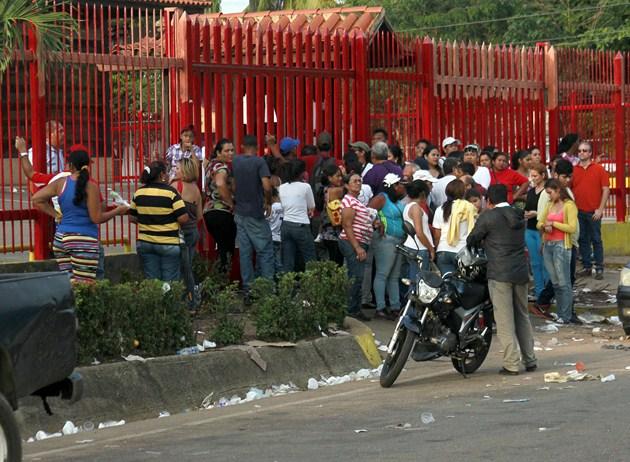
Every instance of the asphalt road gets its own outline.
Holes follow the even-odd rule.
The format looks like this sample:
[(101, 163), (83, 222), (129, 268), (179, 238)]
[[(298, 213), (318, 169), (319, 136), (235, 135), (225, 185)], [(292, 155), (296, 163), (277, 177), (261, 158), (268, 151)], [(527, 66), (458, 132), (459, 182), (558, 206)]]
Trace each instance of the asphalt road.
[[(601, 345), (620, 343), (621, 328), (603, 330), (608, 342), (591, 334), (591, 328), (564, 328), (559, 334), (535, 334), (543, 351), (539, 351), (540, 369), (533, 373), (505, 378), (497, 373), (500, 366), (500, 350), (496, 337), (489, 358), (478, 372), (466, 379), (456, 373), (447, 359), (426, 363), (410, 363), (392, 389), (382, 389), (376, 380), (367, 380), (262, 400), (236, 406), (200, 411), (159, 419), (130, 423), (124, 426), (32, 443), (25, 445), (25, 461), (234, 461), (277, 462), (368, 461), (555, 461), (630, 461), (630, 444), (628, 437), (630, 404), (630, 351), (606, 350)], [(566, 372), (574, 367), (561, 364), (583, 361), (591, 375), (615, 374), (616, 380), (609, 382), (544, 383), (543, 374), (550, 371)], [(372, 322), (377, 337), (385, 341), (392, 324)], [(430, 412), (436, 422), (424, 425), (420, 414)], [(528, 399), (524, 402), (503, 402), (507, 400)]]

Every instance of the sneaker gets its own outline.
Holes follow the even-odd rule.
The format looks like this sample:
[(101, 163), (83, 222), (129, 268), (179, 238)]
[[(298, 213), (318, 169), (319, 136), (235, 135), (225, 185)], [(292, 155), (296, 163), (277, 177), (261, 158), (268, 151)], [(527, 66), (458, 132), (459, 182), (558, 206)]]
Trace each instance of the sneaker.
[(602, 280), (603, 278), (603, 270), (598, 270), (600, 269), (596, 270), (595, 277), (596, 280)]
[(579, 277), (588, 277), (592, 276), (592, 268), (583, 268), (583, 269), (577, 272), (576, 271), (576, 276)]
[(577, 325), (583, 325), (583, 322), (578, 318), (576, 314), (573, 314), (569, 322), (572, 324)]
[(535, 304), (529, 306), (529, 309), (530, 313), (537, 317), (543, 318), (544, 319), (553, 320), (553, 318), (549, 313), (542, 309), (542, 305), (539, 305), (535, 303)]
[(532, 364), (534, 365), (526, 366), (526, 372), (533, 372), (537, 370), (537, 366), (536, 364)]
[(499, 374), (504, 375), (511, 376), (515, 376), (519, 375), (519, 372), (517, 371), (512, 371), (507, 369), (503, 367), (499, 372)]

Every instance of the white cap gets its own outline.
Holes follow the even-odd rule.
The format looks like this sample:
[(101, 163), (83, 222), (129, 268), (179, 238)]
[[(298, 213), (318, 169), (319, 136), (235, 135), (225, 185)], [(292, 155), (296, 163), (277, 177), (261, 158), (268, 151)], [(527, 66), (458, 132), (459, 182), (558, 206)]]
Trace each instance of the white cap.
[(412, 177), (413, 181), (427, 181), (431, 183), (434, 183), (438, 181), (428, 170), (422, 170), (422, 169), (415, 172), (414, 172)]
[(461, 142), (457, 139), (451, 136), (447, 136), (449, 137), (444, 138), (442, 142), (442, 148), (444, 148), (449, 145), (456, 143), (461, 144)]
[(384, 177), (383, 182), (385, 186), (390, 187), (397, 183), (401, 182), (401, 177), (393, 173), (389, 173)]

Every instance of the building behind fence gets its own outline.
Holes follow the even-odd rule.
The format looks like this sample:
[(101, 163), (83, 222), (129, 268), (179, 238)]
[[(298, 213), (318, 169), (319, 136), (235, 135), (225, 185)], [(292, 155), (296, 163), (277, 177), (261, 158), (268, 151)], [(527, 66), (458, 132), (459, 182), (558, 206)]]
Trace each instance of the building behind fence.
[[(68, 38), (68, 51), (51, 56), (45, 70), (35, 58), (37, 47), (32, 34), (28, 36), (27, 48), (5, 75), (0, 89), (0, 177), (3, 185), (0, 218), (4, 253), (30, 251), (35, 258), (44, 258), (48, 252), (50, 223), (31, 206), (29, 189), (19, 169), (19, 159), (13, 146), (15, 135), (24, 136), (33, 145), (35, 170), (45, 170), (45, 121), (54, 119), (65, 125), (66, 147), (79, 142), (89, 147), (94, 159), (92, 171), (106, 195), (110, 188), (130, 197), (138, 186), (137, 177), (145, 162), (162, 157), (169, 144), (177, 141), (180, 127), (192, 123), (200, 132), (196, 143), (209, 147), (222, 137), (233, 139), (237, 148), (245, 133), (257, 134), (262, 152), (265, 135), (292, 136), (310, 145), (322, 129), (333, 134), (335, 155), (340, 157), (352, 140), (369, 141), (372, 128), (384, 127), (410, 158), (417, 138), (438, 141), (452, 135), (467, 143), (493, 145), (508, 153), (537, 144), (552, 158), (561, 136), (572, 131), (593, 142), (595, 151), (612, 176), (613, 195), (605, 216), (624, 222), (627, 216), (627, 178), (630, 125), (629, 82), (630, 53), (554, 48), (544, 44), (534, 47), (438, 42), (393, 32), (381, 7), (366, 7), (222, 15), (189, 14), (177, 8), (134, 8), (79, 2), (60, 5), (77, 19), (81, 28), (78, 36)], [(101, 239), (108, 245), (120, 245), (131, 250), (136, 231), (123, 216), (101, 226)]]

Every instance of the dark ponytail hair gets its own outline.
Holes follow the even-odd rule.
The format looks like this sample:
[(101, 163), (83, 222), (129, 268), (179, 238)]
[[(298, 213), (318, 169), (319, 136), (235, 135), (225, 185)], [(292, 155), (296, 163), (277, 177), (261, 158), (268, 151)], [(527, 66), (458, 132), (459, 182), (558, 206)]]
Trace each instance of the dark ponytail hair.
[(145, 167), (140, 177), (140, 182), (145, 185), (157, 182), (161, 174), (166, 172), (166, 164), (162, 161), (153, 161), (150, 165)]
[(211, 156), (212, 159), (216, 158), (218, 155), (223, 149), (226, 144), (232, 144), (234, 143), (230, 140), (226, 138), (223, 138), (218, 141), (213, 150)]
[(76, 183), (75, 196), (73, 200), (74, 205), (78, 206), (86, 202), (87, 196), (86, 189), (89, 178), (89, 169), (90, 157), (86, 150), (81, 149), (71, 150), (68, 158), (69, 162), (78, 172), (78, 178)]
[(444, 222), (448, 221), (451, 215), (452, 209), (453, 204), (455, 200), (459, 199), (463, 199), (465, 195), (465, 185), (460, 179), (455, 179), (448, 183), (446, 187), (445, 192), (447, 200), (442, 206), (443, 218)]

